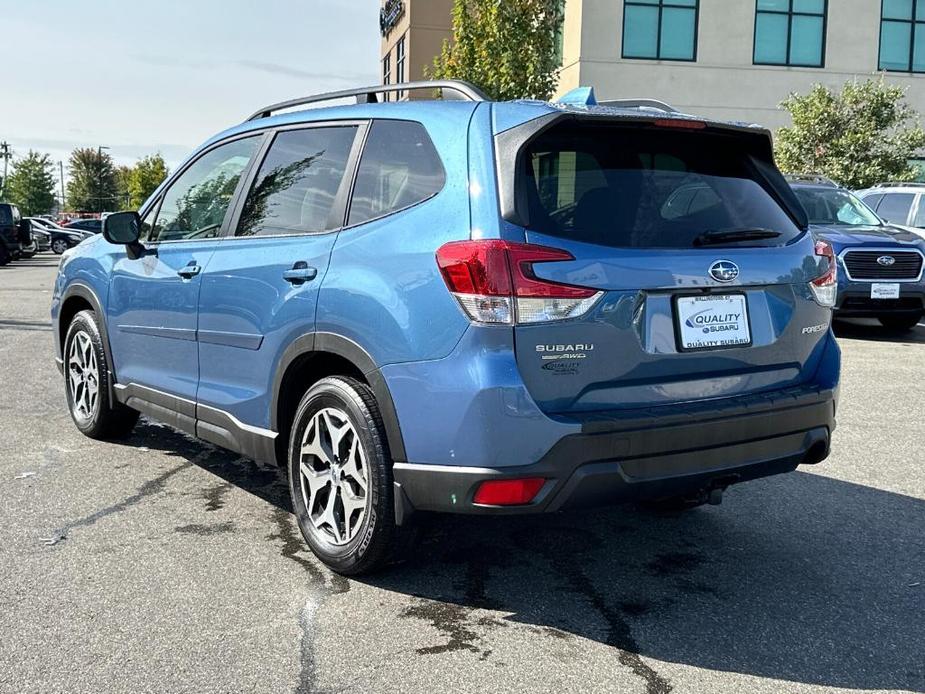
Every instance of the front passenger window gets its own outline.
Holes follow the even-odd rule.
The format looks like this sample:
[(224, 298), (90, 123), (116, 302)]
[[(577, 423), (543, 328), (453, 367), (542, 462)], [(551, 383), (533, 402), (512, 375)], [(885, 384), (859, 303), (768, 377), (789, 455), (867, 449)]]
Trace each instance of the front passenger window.
[(199, 158), (171, 184), (164, 197), (148, 240), (155, 242), (190, 239), (205, 239), (218, 237), (226, 213), (240, 178), (259, 144), (259, 136), (253, 136), (228, 143), (215, 148)]
[(915, 194), (905, 193), (888, 193), (884, 197), (877, 210), (878, 215), (883, 219), (894, 224), (906, 224), (909, 213), (915, 198)]

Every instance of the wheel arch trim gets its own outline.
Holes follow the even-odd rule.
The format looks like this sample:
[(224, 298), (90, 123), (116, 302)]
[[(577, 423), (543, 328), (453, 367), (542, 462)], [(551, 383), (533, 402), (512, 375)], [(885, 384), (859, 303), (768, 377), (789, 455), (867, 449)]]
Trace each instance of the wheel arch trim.
[(301, 335), (293, 340), (283, 352), (277, 365), (273, 380), (270, 419), (270, 428), (274, 431), (280, 431), (277, 415), (283, 378), (289, 367), (298, 359), (310, 354), (330, 354), (344, 359), (354, 365), (363, 375), (375, 395), (382, 419), (392, 459), (396, 462), (404, 462), (406, 458), (405, 448), (397, 415), (388, 386), (373, 358), (364, 348), (352, 340), (334, 333), (322, 332), (315, 332)]
[(108, 384), (109, 403), (115, 402), (113, 386), (117, 381), (108, 332), (106, 317), (102, 304), (94, 290), (83, 282), (74, 281), (64, 291), (61, 296), (55, 335), (56, 347), (56, 357), (63, 371), (64, 342), (67, 332), (66, 327), (61, 325), (60, 317), (61, 312), (70, 300), (76, 297), (84, 300), (90, 304), (96, 316), (96, 322), (100, 335), (109, 373)]

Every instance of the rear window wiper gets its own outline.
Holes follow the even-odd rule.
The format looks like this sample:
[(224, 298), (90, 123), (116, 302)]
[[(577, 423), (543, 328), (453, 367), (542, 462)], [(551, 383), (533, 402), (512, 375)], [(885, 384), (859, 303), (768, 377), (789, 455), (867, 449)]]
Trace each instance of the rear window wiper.
[(764, 228), (733, 228), (735, 229), (713, 230), (707, 230), (696, 237), (693, 242), (694, 246), (716, 245), (726, 243), (777, 238), (781, 236), (781, 232)]

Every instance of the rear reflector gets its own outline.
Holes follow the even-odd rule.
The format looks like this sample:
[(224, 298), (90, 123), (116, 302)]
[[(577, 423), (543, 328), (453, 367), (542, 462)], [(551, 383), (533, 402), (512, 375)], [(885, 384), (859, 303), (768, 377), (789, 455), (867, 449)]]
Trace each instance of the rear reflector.
[(536, 496), (545, 483), (545, 478), (524, 478), (520, 479), (492, 480), (482, 482), (476, 492), (474, 499), (474, 504), (500, 506), (522, 505), (530, 503)]
[(603, 293), (590, 288), (571, 285), (538, 278), (532, 268), (535, 263), (557, 262), (575, 260), (569, 252), (544, 246), (490, 239), (453, 242), (443, 245), (436, 253), (437, 262), (448, 288), (471, 320), (484, 323), (535, 323), (577, 317), (587, 312), (597, 301)]

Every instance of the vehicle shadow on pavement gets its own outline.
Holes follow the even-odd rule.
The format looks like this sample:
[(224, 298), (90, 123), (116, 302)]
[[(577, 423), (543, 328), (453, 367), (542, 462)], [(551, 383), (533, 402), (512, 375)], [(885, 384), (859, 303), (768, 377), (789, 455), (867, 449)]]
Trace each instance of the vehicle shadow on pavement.
[[(659, 661), (806, 684), (844, 688), (925, 691), (925, 501), (801, 471), (730, 488), (722, 506), (664, 515), (629, 505), (544, 516), (493, 518), (449, 516), (422, 518), (422, 539), (410, 561), (359, 581), (371, 586), (405, 594), (413, 601), (403, 617), (427, 621), (448, 637), (444, 650), (490, 651), (493, 629), (521, 625), (536, 633), (528, 638), (589, 639), (620, 649), (615, 657), (645, 681), (647, 692), (667, 692), (671, 679), (659, 673)], [(143, 423), (127, 443), (170, 451), (280, 509), (291, 512), (286, 479), (282, 473), (217, 449), (203, 457), (203, 445), (166, 427)]]
[(15, 260), (6, 265), (0, 266), (0, 273), (5, 269), (13, 270), (17, 268), (38, 268), (53, 267), (58, 265), (60, 261), (60, 256), (54, 255), (48, 255), (42, 254), (29, 259), (23, 259)]
[(916, 327), (908, 331), (886, 329), (873, 319), (841, 319), (833, 322), (833, 329), (837, 338), (852, 339), (913, 344), (925, 344), (925, 319)]
[[(627, 652), (666, 662), (829, 687), (925, 691), (925, 501), (801, 472), (731, 489), (723, 506), (668, 516), (626, 506), (533, 518), (438, 518), (413, 562), (367, 582), (388, 589), (471, 608), (488, 608), (511, 614), (504, 619), (603, 642)], [(658, 666), (644, 677), (651, 683)]]

